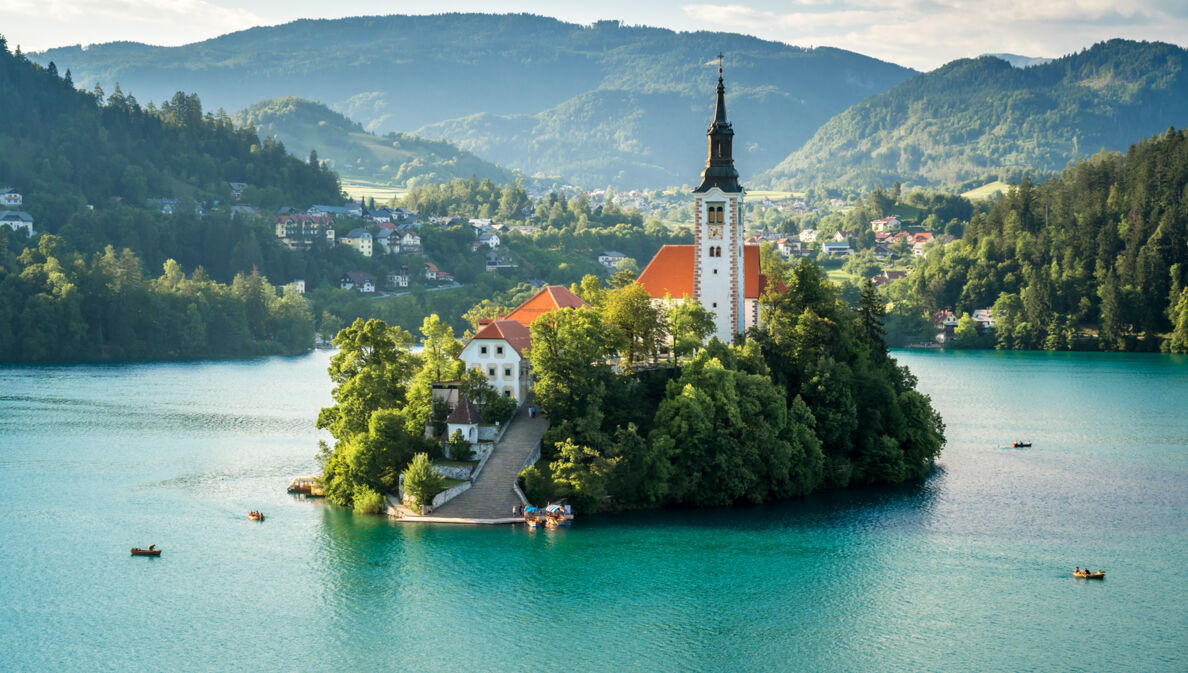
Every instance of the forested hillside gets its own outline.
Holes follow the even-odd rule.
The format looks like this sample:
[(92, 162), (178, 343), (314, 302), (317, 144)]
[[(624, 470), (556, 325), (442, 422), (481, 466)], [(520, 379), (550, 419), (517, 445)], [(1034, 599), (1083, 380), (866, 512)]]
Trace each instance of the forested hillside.
[(1143, 137), (1188, 122), (1188, 51), (1170, 44), (1112, 40), (1047, 63), (1019, 69), (994, 56), (955, 61), (929, 73), (919, 75), (844, 111), (819, 129), (807, 143), (756, 182), (783, 188), (802, 188), (812, 185), (866, 187), (878, 184), (952, 185), (975, 178), (1037, 170), (1041, 173), (1061, 170), (1071, 159), (1092, 155), (1103, 148), (1119, 152)]
[[(227, 116), (204, 114), (197, 96), (177, 93), (160, 107), (142, 105), (118, 89), (109, 95), (76, 91), (67, 72), (34, 64), (18, 53), (10, 53), (0, 38), (0, 88), (6, 100), (0, 108), (0, 187), (10, 187), (24, 197), (19, 209), (30, 214), (39, 240), (29, 242), (24, 231), (0, 227), (0, 360), (180, 357), (295, 352), (311, 345), (312, 319), (302, 298), (283, 296), (255, 271), (281, 278), (316, 277), (330, 262), (309, 260), (278, 245), (267, 223), (231, 214), (229, 181), (248, 183), (243, 198), (268, 209), (284, 203), (300, 206), (316, 202), (341, 203), (336, 175), (288, 156), (280, 144), (260, 141), (253, 132), (235, 128)], [(178, 199), (172, 215), (145, 201), (150, 198)], [(153, 281), (153, 269), (165, 274)]]
[[(179, 88), (196, 91), (211, 105), (240, 110), (262, 98), (293, 96), (322, 101), (374, 132), (411, 132), (439, 122), (474, 115), (543, 115), (541, 131), (553, 133), (542, 145), (550, 159), (538, 161), (524, 143), (505, 143), (482, 125), (466, 121), (429, 129), (503, 166), (560, 176), (585, 185), (581, 171), (590, 171), (600, 179), (623, 169), (625, 176), (648, 176), (656, 182), (631, 187), (661, 187), (675, 175), (691, 182), (703, 158), (702, 133), (711, 113), (716, 55), (725, 52), (731, 116), (740, 134), (735, 153), (744, 175), (767, 169), (803, 143), (822, 123), (851, 105), (912, 75), (910, 70), (850, 52), (830, 48), (806, 49), (735, 34), (702, 32), (688, 33), (603, 21), (586, 27), (532, 15), (443, 14), (298, 21), (278, 26), (255, 28), (176, 48), (125, 43), (61, 48), (34, 55), (40, 63), (72, 68), (77, 81), (111, 87), (117, 82), (147, 98), (163, 100)], [(650, 132), (669, 124), (678, 128), (654, 138)]]
[[(1025, 179), (984, 213), (973, 216), (959, 241), (928, 253), (921, 267), (889, 289), (899, 312), (929, 313), (937, 309), (954, 308), (959, 314), (993, 306), (995, 342), (999, 348), (1039, 349), (1100, 348), (1106, 350), (1158, 349), (1163, 343), (1169, 351), (1188, 351), (1188, 131), (1170, 130), (1134, 146), (1125, 155), (1102, 153), (1067, 169), (1061, 176), (1035, 186)], [(1167, 342), (1157, 337), (1170, 333)]]
[(445, 182), (453, 179), (474, 176), (504, 184), (515, 179), (512, 172), (485, 160), (446, 141), (432, 140), (404, 133), (390, 133), (380, 136), (365, 131), (361, 125), (319, 103), (294, 97), (261, 101), (231, 116), (238, 126), (252, 126), (261, 137), (271, 137), (281, 142), (294, 156), (306, 158), (314, 151), (321, 162), (326, 162), (345, 180), (359, 179), (397, 186)]

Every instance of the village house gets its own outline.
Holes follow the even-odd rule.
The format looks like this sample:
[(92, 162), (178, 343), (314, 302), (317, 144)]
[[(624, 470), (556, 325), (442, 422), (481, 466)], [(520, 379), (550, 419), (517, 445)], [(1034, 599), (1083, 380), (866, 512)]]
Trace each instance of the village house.
[(338, 239), (339, 244), (353, 247), (358, 252), (365, 257), (371, 257), (373, 252), (373, 237), (366, 229), (359, 227), (349, 231), (347, 235)]
[(873, 284), (877, 286), (888, 284), (905, 276), (907, 272), (905, 270), (891, 269), (885, 269), (879, 274), (871, 277), (870, 279)]
[(490, 251), (486, 254), (485, 267), (488, 272), (495, 272), (501, 268), (517, 268), (518, 266), (513, 257), (505, 252)]
[(994, 321), (991, 308), (976, 309), (971, 316), (979, 332), (994, 328)]
[(818, 231), (811, 228), (807, 228), (799, 232), (798, 237), (801, 242), (810, 244), (816, 242), (818, 235)]
[(35, 232), (33, 227), (34, 223), (33, 217), (28, 212), (20, 211), (2, 210), (0, 213), (0, 226), (6, 226), (14, 231), (23, 231), (29, 236), (33, 236)]
[(375, 293), (375, 282), (374, 277), (365, 272), (347, 272), (340, 278), (340, 288), (345, 289), (356, 289), (362, 293)]
[(822, 252), (831, 257), (842, 256), (847, 256), (853, 254), (853, 252), (848, 241), (827, 241), (822, 244)]
[(901, 222), (896, 216), (890, 216), (879, 219), (873, 220), (870, 223), (871, 229), (876, 232), (885, 232), (896, 231), (901, 228)]
[(401, 251), (400, 240), (400, 235), (395, 229), (394, 225), (388, 224), (380, 224), (379, 229), (374, 236), (374, 244), (378, 246), (384, 254), (397, 254)]
[(388, 224), (392, 223), (392, 212), (387, 206), (374, 209), (368, 209), (364, 214), (364, 219), (376, 224)]
[(286, 214), (275, 217), (275, 236), (291, 249), (309, 250), (314, 240), (321, 238), (332, 246), (335, 241), (335, 233), (327, 216), (312, 216), (301, 214)]
[(499, 235), (493, 231), (489, 231), (479, 234), (477, 241), (480, 245), (485, 245), (492, 249), (498, 248), (501, 243)]
[(606, 251), (597, 257), (599, 264), (609, 269), (614, 269), (619, 262), (627, 257), (622, 253), (615, 251)]
[(21, 206), (23, 205), (23, 196), (12, 188), (8, 188), (0, 189), (0, 209), (9, 209)]
[(430, 262), (425, 262), (424, 276), (427, 281), (453, 281), (452, 273), (440, 270), (436, 265)]
[(227, 182), (228, 186), (230, 190), (232, 198), (237, 201), (241, 199), (244, 191), (248, 185), (242, 182)]
[(521, 405), (526, 398), (531, 385), (530, 366), (527, 357), (531, 347), (530, 325), (541, 315), (559, 309), (588, 307), (586, 303), (562, 285), (546, 286), (504, 317), (480, 322), (479, 330), (464, 346), (458, 358), (464, 362), (467, 369), (477, 370), (485, 374), (490, 385), (503, 396), (513, 398)]
[(800, 240), (792, 237), (784, 237), (776, 240), (776, 249), (785, 258), (801, 256), (802, 245)]
[(936, 342), (944, 344), (953, 340), (955, 330), (958, 324), (958, 318), (952, 310), (940, 310), (934, 314), (931, 321), (937, 332), (936, 337)]
[(419, 253), (421, 250), (421, 238), (417, 233), (410, 231), (405, 231), (400, 239), (400, 246), (402, 251), (410, 253)]
[(406, 288), (409, 284), (409, 277), (407, 265), (401, 265), (400, 270), (393, 272), (388, 275), (388, 282), (392, 287), (401, 288)]
[(292, 284), (297, 293), (301, 294), (305, 294), (306, 290), (306, 283), (304, 279), (295, 279)]
[(311, 215), (323, 215), (331, 217), (352, 217), (361, 218), (363, 213), (362, 205), (352, 202), (350, 202), (345, 206), (314, 205), (306, 212)]

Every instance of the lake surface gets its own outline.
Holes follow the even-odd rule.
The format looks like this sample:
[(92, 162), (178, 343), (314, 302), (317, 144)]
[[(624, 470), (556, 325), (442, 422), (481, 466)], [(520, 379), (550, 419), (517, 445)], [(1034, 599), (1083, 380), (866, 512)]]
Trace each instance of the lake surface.
[[(393, 524), (284, 494), (290, 476), (314, 471), (316, 412), (330, 401), (324, 351), (304, 357), (199, 363), (0, 368), (0, 671), (126, 671), (141, 667), (170, 671), (852, 671), (1151, 671), (1188, 671), (1188, 358), (1147, 355), (899, 352), (946, 419), (949, 441), (935, 474), (923, 483), (874, 491), (832, 493), (774, 506), (595, 517), (562, 531)], [(1071, 568), (1087, 564), (1110, 571), (1104, 583), (1072, 579)], [(154, 543), (165, 549), (161, 558), (131, 558), (127, 549)], [(998, 448), (1019, 437), (1035, 442), (1029, 450)], [(262, 524), (247, 521), (246, 512), (259, 508), (269, 516)]]

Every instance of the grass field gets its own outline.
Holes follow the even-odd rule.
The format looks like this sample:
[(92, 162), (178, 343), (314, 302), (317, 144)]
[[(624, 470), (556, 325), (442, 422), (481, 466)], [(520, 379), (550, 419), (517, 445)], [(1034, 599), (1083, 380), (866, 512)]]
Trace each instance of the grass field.
[(830, 281), (837, 283), (843, 283), (847, 281), (858, 281), (855, 277), (845, 271), (841, 268), (833, 268), (831, 269), (827, 269), (827, 275)]
[(342, 185), (343, 189), (351, 199), (374, 198), (378, 204), (386, 203), (395, 197), (402, 197), (408, 192), (408, 188), (400, 188), (356, 179), (349, 183), (344, 181)]
[(746, 190), (746, 196), (751, 199), (769, 199), (776, 200), (801, 199), (805, 197), (805, 192), (799, 192), (772, 190)]
[(983, 200), (991, 198), (1010, 189), (1011, 185), (1001, 181), (995, 181), (961, 194), (961, 196), (971, 200)]

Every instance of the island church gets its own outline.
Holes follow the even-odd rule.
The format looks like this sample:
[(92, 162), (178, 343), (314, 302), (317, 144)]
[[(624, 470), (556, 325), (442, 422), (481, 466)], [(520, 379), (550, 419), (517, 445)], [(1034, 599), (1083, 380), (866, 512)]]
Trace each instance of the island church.
[(744, 191), (732, 158), (733, 128), (726, 115), (725, 94), (720, 63), (714, 118), (708, 130), (708, 155), (699, 186), (695, 190), (695, 242), (691, 245), (664, 245), (639, 276), (638, 282), (648, 291), (654, 302), (680, 302), (688, 298), (697, 301), (715, 316), (715, 336), (726, 343), (731, 343), (736, 335), (757, 324), (759, 319), (758, 302), (765, 288), (766, 278), (760, 271), (759, 245), (744, 245), (743, 201)]

